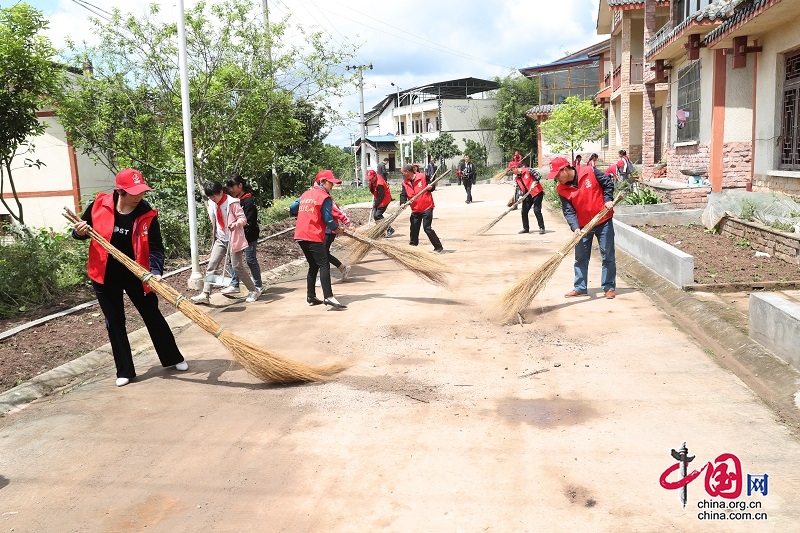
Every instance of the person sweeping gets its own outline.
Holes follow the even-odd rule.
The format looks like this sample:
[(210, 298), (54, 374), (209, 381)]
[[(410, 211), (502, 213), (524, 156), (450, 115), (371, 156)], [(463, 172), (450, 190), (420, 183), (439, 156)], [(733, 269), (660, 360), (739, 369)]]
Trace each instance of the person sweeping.
[[(370, 169), (367, 174), (369, 189), (373, 196), (373, 220), (377, 221), (383, 220), (385, 211), (392, 200), (390, 189), (385, 179), (375, 171)], [(386, 230), (385, 237), (389, 239), (396, 231), (390, 226)]]
[(616, 270), (613, 217), (614, 196), (614, 178), (591, 166), (583, 166), (578, 169), (570, 165), (567, 159), (558, 157), (551, 161), (547, 179), (554, 179), (558, 184), (556, 189), (561, 198), (562, 211), (572, 231), (576, 234), (606, 207), (610, 211), (576, 244), (574, 265), (575, 277), (573, 290), (565, 294), (566, 298), (583, 296), (587, 296), (588, 268), (591, 252), (593, 236), (597, 238), (602, 263), (601, 278), (601, 286), (607, 299), (615, 299), (616, 281)]
[[(329, 257), (325, 245), (325, 238), (326, 228), (332, 231), (337, 230), (339, 226), (333, 215), (333, 201), (330, 193), (334, 185), (343, 183), (329, 170), (323, 170), (318, 175), (318, 184), (302, 194), (299, 200), (290, 208), (290, 212), (297, 208), (297, 219), (294, 237), (304, 254), (309, 266), (307, 276), (307, 303), (311, 306), (322, 304), (329, 306), (334, 310), (340, 310), (348, 308), (334, 297), (331, 284)], [(315, 282), (318, 272), (323, 292), (323, 301), (317, 298), (315, 288)]]
[(529, 213), (532, 207), (538, 224), (540, 234), (544, 234), (545, 230), (544, 221), (542, 213), (542, 203), (544, 196), (544, 190), (540, 182), (541, 176), (538, 170), (534, 168), (527, 168), (514, 161), (509, 164), (509, 169), (514, 174), (516, 186), (522, 195), (531, 192), (522, 202), (521, 216), (523, 229), (518, 233), (523, 234), (529, 233)]
[[(126, 330), (123, 291), (128, 295), (144, 322), (162, 366), (182, 371), (188, 370), (188, 366), (164, 317), (159, 310), (157, 295), (128, 269), (114, 258), (94, 239), (90, 242), (87, 270), (104, 317), (116, 369), (116, 386), (126, 386), (136, 375), (130, 344)], [(156, 210), (143, 200), (145, 192), (152, 190), (146, 183), (141, 172), (134, 169), (123, 169), (116, 176), (113, 193), (99, 193), (94, 201), (85, 210), (80, 220), (73, 223), (72, 237), (81, 240), (88, 239), (90, 228), (159, 279), (164, 270), (164, 249)]]
[[(402, 170), (403, 179), (400, 200), (402, 205), (409, 201), (412, 212), (410, 218), (410, 230), (409, 245), (418, 246), (420, 226), (421, 225), (434, 248), (433, 253), (440, 253), (444, 251), (442, 244), (432, 226), (434, 203), (431, 192), (434, 188), (433, 184), (429, 185), (424, 173), (415, 172), (412, 165), (405, 165)], [(413, 199), (420, 191), (422, 194)]]

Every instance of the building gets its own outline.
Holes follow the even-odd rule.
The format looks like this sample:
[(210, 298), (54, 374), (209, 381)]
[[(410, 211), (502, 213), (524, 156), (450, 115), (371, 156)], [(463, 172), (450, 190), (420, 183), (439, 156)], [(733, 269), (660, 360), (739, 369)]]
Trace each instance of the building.
[[(626, 148), (635, 160), (641, 161), (644, 179), (649, 178), (658, 162), (665, 160), (668, 180), (687, 181), (681, 170), (698, 169), (707, 174), (713, 192), (728, 188), (757, 188), (800, 194), (800, 140), (798, 136), (798, 109), (800, 95), (800, 35), (792, 24), (800, 12), (800, 2), (785, 0), (601, 0), (598, 15), (597, 34), (611, 34), (610, 57), (614, 80), (608, 103), (611, 148)], [(641, 82), (637, 77), (638, 64), (644, 65)]]
[[(77, 153), (53, 111), (45, 110), (37, 112), (37, 117), (48, 126), (43, 135), (28, 140), (36, 148), (33, 153), (18, 153), (12, 162), (14, 184), (22, 206), (25, 225), (36, 228), (64, 228), (68, 223), (62, 216), (64, 206), (74, 209), (91, 201), (99, 190), (110, 190), (114, 185), (114, 174), (109, 170), (96, 164), (89, 156)], [(15, 214), (17, 207), (6, 176), (4, 175), (3, 198)], [(12, 218), (5, 206), (0, 202), (0, 225), (11, 222)], [(40, 168), (24, 164), (26, 159), (38, 160), (43, 163)], [(80, 69), (68, 68), (69, 75), (83, 75)]]
[[(397, 86), (394, 94), (388, 95), (365, 115), (367, 141), (373, 140), (368, 152), (367, 167), (374, 169), (380, 159), (387, 155), (390, 159), (390, 170), (396, 169), (404, 161), (425, 164), (426, 154), (413, 153), (412, 140), (418, 138), (429, 141), (438, 137), (441, 132), (449, 132), (462, 152), (465, 146), (464, 138), (483, 144), (487, 148), (489, 165), (502, 163), (502, 153), (494, 141), (494, 130), (483, 126), (482, 119), (494, 117), (497, 113), (496, 100), (491, 93), (500, 87), (497, 82), (472, 78), (463, 78), (403, 90)], [(378, 147), (377, 143), (386, 143), (392, 141), (396, 144), (393, 153), (386, 144)], [(454, 165), (459, 159), (454, 157), (447, 165)]]
[[(526, 114), (540, 123), (545, 121), (553, 111), (554, 107), (571, 96), (576, 96), (582, 99), (593, 99), (598, 95), (602, 95), (604, 87), (610, 84), (609, 39), (601, 42), (547, 64), (519, 69), (520, 73), (526, 77), (538, 79), (539, 95), (539, 104), (528, 110)], [(538, 166), (545, 166), (554, 156), (563, 154), (554, 154), (551, 148), (542, 140), (541, 133), (538, 134)], [(608, 147), (609, 140), (607, 135), (599, 141), (587, 142), (582, 149), (581, 154), (599, 153), (605, 161), (604, 152)], [(608, 131), (608, 110), (606, 107), (603, 128)]]

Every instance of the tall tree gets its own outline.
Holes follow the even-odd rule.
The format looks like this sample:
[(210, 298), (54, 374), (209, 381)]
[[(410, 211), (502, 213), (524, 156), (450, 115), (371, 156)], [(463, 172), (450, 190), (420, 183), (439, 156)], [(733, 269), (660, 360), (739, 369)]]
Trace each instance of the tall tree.
[(562, 103), (557, 105), (547, 120), (540, 125), (543, 140), (549, 144), (556, 153), (560, 152), (569, 151), (571, 155), (570, 160), (574, 158), (574, 152), (582, 150), (584, 143), (594, 141), (603, 137), (605, 131), (602, 129), (603, 115), (602, 109), (594, 104), (591, 100), (583, 100), (576, 96), (570, 96)]
[(531, 152), (536, 156), (537, 142), (536, 122), (526, 114), (528, 110), (539, 103), (538, 79), (521, 76), (508, 76), (502, 79), (498, 78), (494, 80), (501, 84), (497, 94), (499, 112), (496, 121), (495, 140), (506, 156), (510, 156), (517, 149), (524, 154)]
[[(53, 61), (55, 50), (46, 37), (40, 34), (48, 25), (41, 12), (25, 3), (18, 3), (11, 7), (0, 9), (0, 92), (0, 173), (0, 200), (13, 219), (24, 225), (23, 207), (14, 181), (12, 163), (17, 155), (24, 156), (22, 164), (29, 166), (41, 166), (41, 162), (29, 156), (35, 150), (30, 138), (44, 134), (47, 125), (36, 117), (36, 111), (46, 106), (47, 98), (58, 95), (63, 77), (63, 72)], [(7, 182), (17, 208), (13, 210), (3, 196)]]
[[(350, 88), (343, 69), (338, 68), (352, 56), (352, 50), (334, 48), (322, 33), (309, 31), (303, 26), (292, 27), (288, 18), (266, 27), (260, 12), (261, 4), (246, 0), (221, 0), (211, 5), (201, 1), (186, 12), (188, 65), (197, 186), (205, 179), (224, 179), (234, 170), (257, 182), (274, 197), (282, 192), (272, 186), (271, 166), (275, 166), (291, 192), (305, 169), (302, 160), (311, 156), (297, 147), (317, 146), (320, 135), (331, 115), (320, 115), (330, 98), (342, 95)], [(138, 17), (115, 10), (109, 22), (91, 19), (100, 43), (84, 49), (69, 43), (76, 60), (93, 62), (95, 77), (82, 79), (61, 103), (59, 114), (76, 145), (113, 170), (129, 164), (140, 168), (159, 185), (176, 192), (182, 189), (184, 166), (176, 26), (158, 18), (159, 6), (151, 4), (149, 13)], [(301, 36), (290, 44), (286, 34), (291, 31)]]

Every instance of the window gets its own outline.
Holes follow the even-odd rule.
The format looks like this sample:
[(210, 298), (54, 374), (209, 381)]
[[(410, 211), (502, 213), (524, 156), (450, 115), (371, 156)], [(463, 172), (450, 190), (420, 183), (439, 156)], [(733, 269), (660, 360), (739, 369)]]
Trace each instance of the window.
[(795, 51), (786, 57), (785, 64), (785, 72), (783, 84), (782, 119), (781, 148), (779, 168), (786, 170), (800, 170), (800, 135), (798, 131), (798, 110), (800, 106), (800, 51)]
[(715, 0), (677, 0), (676, 3), (675, 13), (677, 18), (677, 23), (682, 22), (697, 12), (711, 4)]
[(602, 127), (604, 131), (604, 135), (602, 139), (601, 146), (605, 148), (609, 147), (609, 112), (608, 108), (603, 110), (603, 118)]
[(700, 77), (700, 62), (699, 60), (680, 70), (678, 75), (677, 122), (677, 142), (699, 140), (700, 94), (701, 90)]
[(599, 88), (598, 74), (599, 62), (595, 61), (593, 63), (574, 66), (569, 69), (543, 73), (539, 75), (540, 85), (540, 95), (539, 104), (544, 105), (556, 105), (561, 103), (569, 96), (577, 96), (583, 99), (592, 98)]

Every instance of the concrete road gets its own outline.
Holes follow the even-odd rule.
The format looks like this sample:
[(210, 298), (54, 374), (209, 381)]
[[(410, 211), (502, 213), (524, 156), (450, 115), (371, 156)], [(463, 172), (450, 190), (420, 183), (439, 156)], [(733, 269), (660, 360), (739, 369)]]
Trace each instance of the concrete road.
[[(215, 339), (194, 325), (181, 329), (177, 339), (191, 365), (185, 374), (161, 369), (151, 349), (136, 358), (140, 377), (125, 388), (115, 388), (113, 368), (106, 367), (79, 385), (36, 402), (0, 420), (0, 531), (30, 532), (323, 531), (800, 531), (800, 447), (791, 427), (784, 426), (739, 379), (719, 365), (640, 292), (619, 281), (616, 300), (600, 298), (598, 251), (590, 268), (590, 298), (566, 300), (562, 295), (572, 288), (572, 256), (568, 257), (525, 315), (525, 325), (502, 326), (488, 322), (480, 313), (507, 287), (553, 254), (570, 236), (560, 212), (545, 212), (548, 233), (520, 235), (520, 212), (512, 212), (484, 237), (471, 234), (504, 210), (510, 185), (477, 185), (473, 203), (467, 206), (460, 186), (437, 190), (434, 225), (447, 251), (442, 257), (456, 266), (452, 292), (426, 283), (379, 255), (370, 254), (334, 292), (350, 308), (340, 313), (306, 305), (303, 274), (271, 286), (258, 303), (212, 310), (217, 321), (288, 358), (314, 363), (345, 359), (351, 366), (329, 383), (293, 386), (266, 386), (246, 374)], [(677, 462), (670, 453), (685, 441), (699, 476), (687, 485), (687, 505), (681, 503), (681, 491), (662, 488), (658, 478)], [(397, 222), (394, 242), (405, 242), (409, 233), (406, 214)], [(665, 477), (669, 484), (682, 478), (678, 470)], [(734, 512), (708, 507), (734, 504)], [(431, 249), (423, 233), (420, 247)]]

